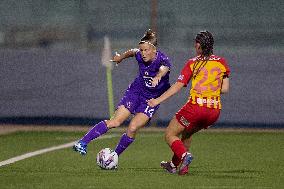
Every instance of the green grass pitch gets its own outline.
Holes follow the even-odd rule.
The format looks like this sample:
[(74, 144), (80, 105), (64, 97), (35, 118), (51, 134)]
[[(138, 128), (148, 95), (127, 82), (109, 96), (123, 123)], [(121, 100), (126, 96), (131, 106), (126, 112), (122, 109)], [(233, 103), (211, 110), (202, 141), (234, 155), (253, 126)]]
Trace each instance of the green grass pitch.
[[(194, 134), (191, 151), (195, 158), (190, 167), (190, 173), (185, 176), (181, 176), (169, 174), (160, 168), (159, 164), (161, 160), (169, 160), (171, 156), (171, 151), (164, 141), (163, 136), (163, 132), (143, 132), (139, 133), (135, 141), (120, 157), (118, 170), (114, 171), (101, 170), (96, 164), (96, 154), (101, 148), (108, 147), (114, 148), (119, 138), (121, 133), (110, 133), (116, 136), (112, 138), (97, 140), (89, 144), (87, 156), (84, 157), (74, 152), (69, 148), (51, 152), (16, 162), (12, 164), (0, 167), (0, 188), (3, 189), (77, 189), (88, 189), (92, 188), (97, 189), (109, 188), (134, 189), (147, 188), (152, 189), (177, 189), (181, 188), (212, 189), (234, 188), (263, 189), (273, 188), (277, 189), (284, 188), (284, 179), (283, 175), (284, 171), (284, 132), (205, 132)], [(44, 132), (38, 131), (34, 132), (30, 131), (18, 132), (0, 136), (0, 147), (1, 145), (0, 162), (25, 153), (70, 142), (78, 139), (85, 133), (81, 132), (66, 132), (52, 131)]]

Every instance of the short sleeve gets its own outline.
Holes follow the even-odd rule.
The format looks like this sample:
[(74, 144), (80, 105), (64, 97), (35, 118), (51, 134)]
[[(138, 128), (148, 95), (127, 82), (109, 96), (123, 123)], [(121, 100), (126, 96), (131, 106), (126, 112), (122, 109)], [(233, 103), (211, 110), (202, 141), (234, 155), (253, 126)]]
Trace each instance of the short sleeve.
[(162, 55), (161, 65), (168, 67), (170, 70), (171, 68), (171, 64), (168, 56), (164, 55)]
[(190, 66), (192, 62), (193, 61), (188, 61), (183, 68), (184, 69), (182, 69), (177, 81), (183, 83), (184, 85), (185, 88), (188, 84), (192, 76), (192, 71), (190, 67)]
[(221, 62), (225, 69), (224, 76), (225, 77), (229, 77), (231, 72), (226, 60), (227, 59), (222, 58), (221, 61)]
[(141, 53), (137, 48), (137, 51), (135, 51), (135, 57), (138, 62), (140, 61), (141, 62), (142, 61), (142, 57)]

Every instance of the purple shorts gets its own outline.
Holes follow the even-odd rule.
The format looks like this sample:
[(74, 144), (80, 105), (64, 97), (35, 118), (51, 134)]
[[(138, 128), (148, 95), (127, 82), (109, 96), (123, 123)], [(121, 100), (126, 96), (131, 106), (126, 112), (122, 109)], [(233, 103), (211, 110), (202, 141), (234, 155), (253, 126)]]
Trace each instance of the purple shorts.
[(143, 113), (149, 117), (149, 118), (153, 118), (152, 117), (158, 109), (160, 105), (158, 105), (152, 108), (153, 107), (148, 106), (146, 100), (148, 100), (147, 98), (143, 96), (136, 92), (134, 92), (128, 89), (125, 93), (123, 97), (120, 101), (118, 105), (118, 107), (122, 105), (126, 108), (132, 113), (130, 114)]

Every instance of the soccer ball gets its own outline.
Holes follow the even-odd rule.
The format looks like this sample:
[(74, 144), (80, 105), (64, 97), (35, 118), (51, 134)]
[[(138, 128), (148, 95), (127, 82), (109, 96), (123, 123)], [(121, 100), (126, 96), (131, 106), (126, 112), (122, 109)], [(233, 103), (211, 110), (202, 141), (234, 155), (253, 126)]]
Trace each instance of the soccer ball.
[(116, 152), (109, 148), (105, 148), (98, 152), (96, 160), (97, 160), (97, 164), (100, 168), (108, 170), (117, 169), (118, 163), (118, 156)]

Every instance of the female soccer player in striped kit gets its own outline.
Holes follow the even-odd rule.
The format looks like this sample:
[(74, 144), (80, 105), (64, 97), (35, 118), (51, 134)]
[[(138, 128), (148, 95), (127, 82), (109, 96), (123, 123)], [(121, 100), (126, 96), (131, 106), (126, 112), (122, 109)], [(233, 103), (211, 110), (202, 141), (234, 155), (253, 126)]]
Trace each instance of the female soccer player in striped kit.
[(196, 35), (195, 42), (195, 48), (197, 56), (189, 60), (185, 65), (180, 74), (176, 83), (162, 95), (155, 99), (150, 99), (147, 104), (153, 108), (179, 91), (184, 87), (186, 87), (190, 80), (192, 80), (189, 98), (187, 102), (175, 115), (170, 122), (166, 130), (165, 135), (166, 141), (172, 150), (174, 154), (170, 162), (161, 161), (161, 166), (169, 172), (174, 173), (178, 172), (181, 176), (188, 173), (188, 166), (191, 162), (193, 158), (191, 154), (188, 150), (190, 146), (192, 135), (202, 129), (206, 129), (218, 120), (221, 108), (220, 94), (229, 92), (229, 78), (230, 70), (224, 58), (214, 55), (213, 54), (213, 48), (214, 40), (212, 34), (207, 31), (202, 31)]
[(87, 146), (89, 142), (102, 135), (112, 128), (119, 127), (132, 113), (134, 116), (130, 122), (126, 132), (122, 135), (120, 140), (115, 149), (115, 152), (119, 155), (134, 141), (136, 133), (139, 129), (146, 125), (146, 124), (158, 109), (159, 105), (152, 107), (148, 106), (146, 100), (152, 98), (157, 98), (166, 91), (170, 87), (169, 78), (171, 64), (168, 57), (163, 53), (157, 49), (157, 38), (155, 32), (148, 30), (141, 39), (139, 43), (139, 49), (130, 49), (121, 55), (117, 54), (113, 58), (113, 62), (119, 63), (124, 59), (131, 57), (135, 57), (138, 63), (139, 69), (138, 75), (135, 79), (129, 86), (119, 104), (113, 117), (109, 120), (104, 120), (98, 123), (82, 138), (73, 147), (73, 149), (83, 155), (87, 154)]

